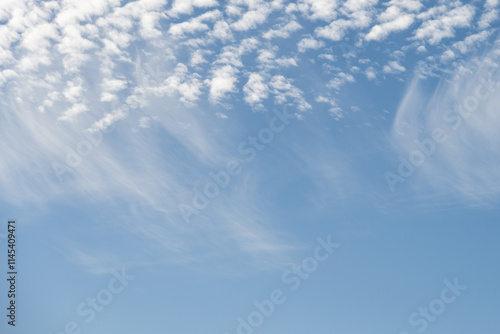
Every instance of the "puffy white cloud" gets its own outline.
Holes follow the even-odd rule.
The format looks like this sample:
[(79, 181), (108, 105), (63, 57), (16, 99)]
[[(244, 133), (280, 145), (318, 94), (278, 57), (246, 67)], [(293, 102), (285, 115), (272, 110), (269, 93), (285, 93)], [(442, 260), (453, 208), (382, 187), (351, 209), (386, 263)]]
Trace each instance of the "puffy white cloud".
[(17, 77), (18, 75), (16, 72), (10, 69), (8, 69), (0, 72), (0, 87), (4, 85), (9, 79)]
[(340, 89), (345, 83), (350, 82), (352, 82), (351, 83), (355, 81), (354, 77), (350, 74), (349, 73), (339, 72), (336, 77), (328, 82), (327, 87), (337, 89), (335, 90), (340, 90)]
[(58, 120), (63, 121), (73, 121), (76, 116), (88, 110), (88, 108), (85, 104), (81, 103), (76, 103), (78, 104), (75, 104), (70, 108), (65, 111), (62, 116), (59, 117)]
[(197, 32), (209, 30), (209, 26), (205, 22), (215, 21), (221, 17), (221, 12), (217, 10), (207, 12), (200, 15), (187, 21), (171, 25), (169, 31), (170, 34), (175, 38), (181, 38), (185, 37), (185, 34), (191, 34)]
[(303, 92), (292, 84), (292, 80), (284, 77), (283, 75), (276, 75), (271, 78), (269, 85), (272, 92), (275, 96), (276, 102), (280, 104), (284, 104), (289, 97), (293, 99), (296, 104), (299, 110), (304, 111), (311, 108), (311, 105), (307, 102), (303, 96)]
[(347, 0), (339, 10), (345, 18), (340, 18), (333, 21), (327, 26), (315, 28), (315, 34), (320, 37), (336, 41), (339, 41), (343, 39), (347, 31), (351, 29), (362, 29), (367, 27), (370, 25), (374, 11), (374, 7), (379, 0)]
[(210, 86), (209, 94), (209, 98), (212, 103), (217, 103), (227, 95), (227, 93), (236, 92), (236, 83), (238, 79), (236, 74), (239, 72), (237, 68), (229, 65), (226, 65), (212, 70), (212, 75), (211, 79), (205, 81)]
[(215, 7), (219, 5), (216, 0), (174, 0), (172, 7), (168, 12), (169, 15), (176, 16), (180, 14), (192, 14), (195, 8), (206, 8)]
[(264, 78), (261, 74), (257, 73), (251, 73), (247, 82), (243, 88), (243, 91), (245, 95), (245, 102), (251, 105), (260, 104), (262, 100), (268, 97), (269, 88), (265, 82), (264, 83)]
[(237, 31), (245, 31), (256, 28), (259, 25), (265, 22), (268, 16), (272, 10), (270, 6), (264, 3), (257, 7), (257, 9), (247, 11), (246, 13), (242, 15), (240, 19), (231, 25), (232, 28)]
[(392, 21), (380, 24), (381, 25), (375, 25), (366, 36), (365, 39), (369, 41), (372, 40), (376, 40), (378, 41), (384, 39), (392, 32), (400, 31), (405, 30), (414, 22), (414, 15), (403, 15)]
[(383, 71), (384, 73), (393, 74), (397, 74), (406, 71), (405, 67), (401, 65), (396, 61), (389, 61), (388, 64), (383, 67)]
[(328, 111), (331, 116), (336, 120), (340, 120), (344, 117), (342, 109), (339, 107), (335, 99), (330, 97), (322, 96), (324, 95), (319, 95), (315, 100), (316, 102), (321, 103), (327, 103), (330, 107)]
[(414, 33), (413, 39), (426, 40), (433, 45), (439, 43), (442, 39), (452, 37), (455, 35), (455, 28), (460, 28), (469, 27), (474, 16), (475, 11), (475, 7), (471, 5), (464, 5), (462, 6), (456, 7), (450, 10), (443, 9), (441, 8), (437, 11), (430, 10), (418, 16), (419, 18), (424, 19), (431, 17), (438, 16), (434, 19), (429, 19), (423, 22), (421, 26)]
[(293, 21), (289, 22), (284, 25), (279, 25), (276, 27), (268, 31), (263, 34), (263, 38), (267, 39), (280, 38), (289, 38), (291, 34), (292, 33), (302, 28), (302, 26), (296, 21)]
[(287, 10), (288, 13), (292, 13), (296, 11), (300, 12), (306, 17), (311, 20), (318, 20), (330, 21), (336, 17), (338, 5), (338, 1), (334, 0), (299, 0), (296, 4), (294, 3), (288, 5)]
[(314, 38), (310, 37), (300, 40), (297, 45), (298, 49), (298, 51), (302, 53), (305, 52), (310, 49), (314, 49), (312, 50), (318, 49), (324, 47), (324, 42), (315, 40)]
[(405, 30), (411, 26), (415, 19), (415, 12), (421, 9), (422, 5), (420, 1), (393, 0), (387, 3), (388, 8), (384, 12), (379, 15), (378, 20), (381, 23), (372, 27), (370, 31), (365, 37), (366, 41), (375, 40), (379, 41), (386, 38), (390, 33)]
[(366, 77), (370, 80), (372, 80), (376, 79), (377, 75), (377, 74), (376, 70), (372, 67), (370, 67), (366, 69), (365, 73)]
[(111, 92), (116, 92), (125, 89), (127, 86), (127, 82), (126, 80), (114, 79), (104, 78), (102, 84), (103, 90)]
[(457, 42), (453, 44), (453, 47), (458, 50), (462, 53), (466, 53), (470, 51), (474, 46), (485, 40), (490, 36), (492, 32), (490, 31), (485, 31), (487, 30), (468, 36), (462, 41)]
[(190, 61), (190, 65), (193, 66), (197, 66), (201, 64), (209, 62), (204, 58), (205, 53), (206, 54), (210, 52), (209, 51), (198, 49), (191, 55)]
[(481, 29), (485, 29), (489, 27), (494, 21), (498, 20), (499, 14), (499, 13), (498, 9), (487, 9), (482, 15), (478, 23), (478, 27)]
[(229, 25), (226, 21), (217, 21), (214, 25), (213, 29), (210, 33), (210, 37), (211, 36), (225, 42), (225, 41), (229, 41), (233, 40), (233, 35), (231, 29)]
[(497, 8), (495, 8), (499, 6), (500, 1), (496, 0), (486, 0), (484, 7), (485, 7), (484, 11), (478, 23), (478, 27), (481, 29), (485, 29), (489, 27), (494, 21), (498, 20), (499, 14), (499, 12)]
[(178, 63), (174, 69), (173, 73), (167, 76), (167, 77), (159, 86), (153, 85), (149, 87), (146, 87), (148, 93), (157, 96), (161, 96), (166, 95), (171, 97), (176, 96), (180, 99), (179, 100), (187, 105), (192, 105), (197, 101), (202, 93), (202, 86), (201, 77), (195, 73), (189, 73), (188, 67), (182, 63)]
[(253, 51), (258, 47), (259, 43), (257, 39), (252, 37), (243, 40), (237, 45), (231, 45), (223, 47), (215, 62), (217, 64), (229, 64), (233, 66), (240, 67), (244, 66), (241, 60), (242, 56)]

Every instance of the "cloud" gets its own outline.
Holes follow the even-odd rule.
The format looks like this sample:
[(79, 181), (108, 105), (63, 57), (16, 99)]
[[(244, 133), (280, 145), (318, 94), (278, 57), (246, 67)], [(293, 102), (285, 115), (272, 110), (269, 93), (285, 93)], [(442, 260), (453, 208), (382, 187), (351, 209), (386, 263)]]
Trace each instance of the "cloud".
[(187, 34), (192, 34), (197, 32), (209, 30), (209, 27), (205, 22), (215, 21), (221, 17), (220, 11), (216, 10), (204, 13), (198, 16), (187, 21), (171, 25), (169, 31), (170, 34), (175, 38), (185, 38)]
[(283, 104), (289, 99), (287, 98), (292, 98), (296, 104), (298, 109), (302, 111), (305, 111), (311, 108), (311, 105), (307, 102), (303, 96), (303, 92), (292, 84), (292, 80), (284, 77), (283, 75), (274, 75), (269, 83), (272, 92), (275, 96), (275, 99), (278, 104)]
[(314, 38), (308, 37), (308, 38), (301, 39), (297, 45), (299, 52), (303, 53), (310, 49), (314, 49), (312, 50), (318, 49), (324, 47), (324, 42), (315, 40)]
[(248, 80), (243, 89), (245, 96), (245, 102), (251, 105), (260, 104), (262, 100), (268, 97), (269, 88), (264, 81), (264, 77), (260, 74), (256, 73), (251, 73)]
[(250, 10), (243, 14), (239, 20), (231, 24), (232, 29), (239, 31), (247, 31), (255, 28), (259, 25), (265, 22), (268, 16), (272, 10), (271, 6), (265, 3), (259, 3), (254, 10)]
[(215, 7), (219, 5), (216, 0), (174, 0), (171, 8), (168, 12), (168, 14), (173, 16), (177, 16), (181, 14), (192, 14), (195, 8), (208, 8)]
[(401, 65), (396, 61), (389, 61), (388, 64), (383, 67), (383, 72), (385, 73), (392, 74), (396, 74), (407, 71), (406, 70), (405, 67)]
[(353, 29), (362, 29), (366, 28), (370, 25), (374, 11), (374, 7), (379, 0), (347, 0), (339, 10), (343, 17), (333, 21), (327, 26), (315, 28), (315, 32), (316, 36), (328, 39), (335, 41), (339, 41), (343, 39), (347, 31)]
[(337, 89), (335, 90), (340, 90), (341, 86), (348, 82), (352, 82), (351, 83), (355, 81), (353, 76), (350, 74), (342, 72), (341, 72), (337, 74), (336, 78), (333, 79), (328, 82), (327, 87)]
[(438, 43), (443, 39), (453, 37), (455, 34), (455, 28), (462, 28), (469, 27), (474, 16), (475, 11), (475, 7), (471, 5), (464, 5), (453, 8), (446, 8), (440, 7), (431, 9), (426, 12), (419, 15), (417, 17), (425, 20), (419, 28), (415, 31), (413, 39), (422, 40), (427, 40), (432, 46)]
[(289, 38), (293, 32), (294, 32), (301, 29), (303, 27), (296, 21), (292, 21), (290, 22), (289, 22), (284, 25), (279, 25), (275, 26), (276, 28), (270, 30), (264, 33), (263, 36), (264, 39), (283, 38)]
[[(174, 262), (192, 259), (204, 249), (226, 244), (221, 240), (234, 240), (228, 252), (238, 250), (243, 254), (265, 258), (281, 254), (291, 247), (272, 232), (273, 221), (257, 209), (259, 189), (252, 189), (235, 181), (235, 191), (228, 190), (230, 208), (216, 203), (209, 209), (214, 221), (202, 226), (186, 226), (179, 213), (178, 203), (192, 201), (193, 189), (208, 176), (208, 171), (223, 168), (232, 155), (246, 123), (233, 113), (221, 113), (200, 98), (205, 95), (214, 104), (222, 102), (233, 92), (237, 92), (247, 57), (260, 46), (260, 37), (243, 38), (212, 53), (205, 52), (204, 44), (234, 41), (230, 24), (240, 22), (241, 29), (260, 24), (261, 19), (234, 15), (225, 19), (226, 11), (213, 10), (190, 19), (177, 17), (219, 4), (212, 1), (175, 1), (169, 11), (165, 0), (121, 1), (96, 1), (34, 2), (0, 2), (0, 12), (7, 20), (0, 28), (0, 58), (5, 68), (0, 71), (0, 130), (8, 139), (0, 144), (5, 159), (0, 164), (0, 185), (4, 191), (3, 201), (20, 205), (36, 205), (50, 209), (53, 203), (64, 205), (77, 202), (82, 209), (92, 208), (91, 215), (99, 221), (101, 213), (112, 207), (123, 214), (118, 225), (134, 237), (170, 254)], [(270, 95), (280, 102), (295, 102), (303, 110), (309, 108), (302, 91), (293, 85), (293, 79), (263, 73), (256, 64), (252, 73), (261, 75)], [(255, 102), (265, 96), (265, 90), (258, 86), (259, 78), (251, 75), (240, 96)], [(280, 55), (271, 60), (272, 66), (297, 66), (294, 56)], [(229, 122), (242, 130), (235, 135), (221, 130), (221, 124)], [(194, 32), (205, 33), (188, 41), (180, 40)], [(78, 257), (83, 265), (96, 266), (93, 260)], [(249, 198), (234, 202), (240, 190)], [(279, 2), (269, 4), (269, 11), (280, 8)], [(248, 181), (249, 175), (242, 175), (241, 183)], [(258, 11), (257, 7), (249, 6), (249, 12)], [(202, 110), (191, 106), (200, 103)]]
[(247, 54), (255, 50), (259, 46), (259, 42), (256, 38), (252, 37), (250, 38), (244, 39), (237, 45), (230, 45), (223, 47), (221, 51), (217, 56), (215, 64), (226, 64), (231, 65), (237, 67), (243, 67), (243, 63), (241, 59), (243, 55)]
[(462, 41), (457, 42), (453, 44), (453, 47), (458, 50), (462, 53), (464, 54), (470, 51), (473, 47), (487, 39), (491, 34), (491, 32), (489, 31), (481, 31), (481, 32), (468, 36)]
[(366, 36), (365, 39), (369, 41), (371, 40), (375, 40), (379, 41), (386, 38), (391, 32), (395, 32), (405, 30), (414, 22), (414, 17), (411, 15), (404, 15), (397, 18), (392, 21), (383, 23), (379, 25), (375, 25)]
[(233, 40), (233, 35), (231, 29), (229, 25), (226, 21), (217, 21), (214, 25), (213, 29), (210, 33), (211, 36), (225, 42), (225, 41), (229, 41)]
[[(500, 173), (497, 167), (500, 159), (497, 153), (500, 148), (500, 136), (497, 130), (500, 125), (500, 117), (497, 111), (500, 100), (500, 72), (498, 67), (499, 47), (498, 42), (480, 61), (473, 59), (464, 67), (467, 71), (458, 68), (447, 77), (442, 78), (435, 89), (428, 90), (426, 79), (415, 77), (409, 86), (399, 107), (392, 127), (392, 142), (399, 154), (408, 159), (410, 153), (422, 149), (422, 142), (426, 145), (423, 163), (418, 163), (414, 173), (404, 184), (425, 195), (435, 197), (451, 196), (460, 201), (466, 201), (471, 204), (486, 203), (500, 196)], [(433, 137), (437, 130), (441, 134), (438, 138), (445, 138), (436, 142)]]
[(297, 4), (293, 3), (287, 6), (286, 12), (291, 13), (298, 11), (303, 15), (310, 20), (319, 20), (330, 21), (336, 17), (337, 15), (336, 9), (338, 8), (338, 1), (334, 0), (300, 0)]
[(370, 67), (366, 69), (365, 73), (366, 77), (370, 80), (372, 80), (376, 79), (377, 73), (373, 67)]
[(344, 116), (342, 110), (338, 105), (335, 99), (328, 97), (320, 95), (315, 99), (316, 102), (321, 103), (327, 103), (330, 107), (328, 111), (331, 116), (336, 120), (341, 120)]
[(487, 0), (484, 6), (485, 8), (483, 14), (482, 14), (478, 23), (478, 27), (481, 29), (485, 29), (490, 27), (491, 23), (492, 23), (497, 20), (498, 20), (499, 14), (498, 9), (495, 7), (498, 7), (500, 3), (498, 0)]
[(234, 92), (236, 91), (236, 83), (238, 80), (236, 75), (239, 71), (234, 67), (229, 65), (226, 65), (212, 70), (212, 78), (206, 81), (210, 88), (209, 94), (209, 98), (212, 103), (217, 103), (227, 95), (227, 93)]
[(85, 104), (81, 103), (77, 103), (63, 113), (63, 115), (58, 118), (58, 120), (63, 121), (72, 121), (78, 115), (88, 110), (88, 108)]

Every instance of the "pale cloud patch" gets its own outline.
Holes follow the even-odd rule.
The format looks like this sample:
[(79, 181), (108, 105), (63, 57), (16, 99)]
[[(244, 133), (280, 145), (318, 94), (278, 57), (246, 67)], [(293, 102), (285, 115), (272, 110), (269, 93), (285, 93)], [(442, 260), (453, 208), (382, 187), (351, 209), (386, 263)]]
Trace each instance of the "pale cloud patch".
[(208, 34), (213, 37), (225, 42), (226, 41), (230, 41), (234, 39), (233, 36), (232, 31), (229, 25), (226, 21), (217, 21), (214, 25), (213, 30)]
[(247, 82), (243, 88), (245, 102), (252, 106), (259, 105), (262, 101), (268, 97), (269, 88), (265, 81), (264, 77), (258, 73), (251, 73)]
[(216, 0), (173, 0), (172, 8), (168, 11), (168, 15), (177, 16), (180, 14), (192, 14), (195, 8), (206, 8), (215, 7), (219, 5)]
[(292, 84), (292, 80), (284, 77), (283, 75), (276, 75), (271, 78), (269, 85), (272, 92), (275, 96), (276, 102), (279, 104), (284, 104), (288, 98), (292, 98), (297, 105), (297, 109), (304, 111), (311, 108), (310, 104), (305, 100), (303, 96), (303, 92)]
[(211, 79), (208, 79), (204, 82), (210, 87), (209, 94), (209, 98), (212, 103), (217, 103), (225, 97), (229, 93), (236, 91), (236, 82), (238, 81), (237, 74), (239, 71), (234, 66), (226, 65), (212, 70), (212, 75)]
[(287, 13), (299, 12), (303, 15), (310, 20), (319, 20), (330, 21), (337, 16), (338, 1), (334, 0), (301, 0), (296, 3), (289, 4), (286, 9)]
[(351, 83), (355, 81), (354, 77), (350, 74), (349, 73), (339, 72), (335, 78), (331, 80), (327, 83), (327, 87), (332, 88), (336, 90), (340, 90), (340, 89), (344, 84), (349, 82)]
[(311, 37), (301, 39), (297, 45), (298, 49), (299, 52), (303, 53), (310, 49), (315, 50), (324, 47), (324, 42), (320, 41), (317, 40)]
[(243, 14), (240, 19), (231, 25), (232, 29), (239, 31), (247, 31), (255, 28), (265, 22), (268, 16), (272, 10), (268, 4), (264, 3), (260, 3), (256, 8), (257, 9), (250, 10)]
[(289, 22), (284, 25), (279, 25), (263, 34), (263, 38), (270, 40), (270, 39), (277, 38), (289, 38), (293, 32), (294, 32), (303, 28), (302, 27), (297, 21), (293, 21)]
[(398, 74), (406, 71), (405, 67), (401, 65), (396, 61), (389, 61), (388, 64), (383, 67), (383, 72), (389, 74)]
[(455, 34), (455, 29), (469, 27), (474, 16), (475, 8), (471, 5), (465, 5), (446, 10), (444, 13), (440, 13), (441, 9), (436, 12), (431, 9), (417, 17), (424, 19), (428, 17), (437, 17), (432, 19), (428, 19), (422, 23), (422, 25), (415, 31), (413, 39), (424, 40), (428, 41), (430, 44), (434, 45), (438, 43), (443, 39), (453, 37)]

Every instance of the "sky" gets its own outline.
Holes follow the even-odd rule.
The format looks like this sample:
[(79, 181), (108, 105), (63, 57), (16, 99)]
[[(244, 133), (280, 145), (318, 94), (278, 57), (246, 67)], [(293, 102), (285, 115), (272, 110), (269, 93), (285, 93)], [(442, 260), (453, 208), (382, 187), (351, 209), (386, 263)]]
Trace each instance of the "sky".
[[(137, 333), (297, 334), (301, 333), (388, 334), (496, 332), (500, 329), (497, 312), (500, 306), (498, 247), (500, 208), (500, 78), (499, 1), (351, 0), (226, 0), (68, 0), (52, 1), (0, 0), (0, 8), (0, 301), (2, 333), (84, 334)], [(17, 264), (16, 327), (8, 325), (7, 220), (16, 220)]]

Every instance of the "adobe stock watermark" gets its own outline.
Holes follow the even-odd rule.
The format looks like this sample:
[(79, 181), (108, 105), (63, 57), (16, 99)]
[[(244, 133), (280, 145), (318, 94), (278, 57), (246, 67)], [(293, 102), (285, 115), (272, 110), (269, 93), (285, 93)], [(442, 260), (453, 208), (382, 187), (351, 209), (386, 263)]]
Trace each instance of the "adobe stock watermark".
[[(410, 326), (412, 326), (416, 332), (421, 333), (425, 331), (428, 328), (429, 324), (437, 320), (440, 315), (446, 310), (447, 305), (454, 303), (457, 299), (467, 287), (467, 286), (459, 284), (457, 276), (455, 277), (452, 284), (448, 279), (444, 280), (445, 288), (442, 289), (439, 297), (430, 301), (427, 307), (419, 307), (418, 311), (413, 312), (409, 317), (408, 321)], [(403, 331), (398, 334), (411, 334), (407, 331)]]
[[(114, 296), (124, 291), (124, 290), (135, 277), (125, 273), (126, 268), (122, 268), (120, 273), (115, 270), (112, 272), (113, 276), (108, 282), (107, 287), (98, 291), (95, 296), (87, 297), (86, 300), (77, 305), (76, 310), (76, 314), (80, 317), (82, 317), (85, 324), (91, 323), (96, 317), (98, 313), (102, 312), (105, 308), (109, 306), (114, 299)], [(82, 329), (77, 321), (68, 321), (65, 325), (62, 331), (59, 331), (54, 334), (82, 334)], [(50, 332), (49, 334), (53, 334), (54, 333)]]
[(407, 159), (401, 155), (398, 156), (399, 164), (396, 172), (386, 171), (384, 175), (387, 185), (393, 194), (396, 190), (396, 185), (404, 182), (415, 173), (416, 169), (424, 164), (424, 162), (436, 152), (438, 145), (445, 143), (465, 122), (478, 109), (480, 102), (488, 100), (500, 87), (500, 81), (493, 81), (493, 69), (490, 71), (486, 70), (489, 76), (479, 78), (479, 82), (474, 90), (474, 93), (465, 97), (460, 104), (455, 105), (455, 107), (446, 111), (443, 115), (442, 120), (444, 124), (452, 125), (448, 133), (442, 127), (437, 127), (432, 130), (430, 136), (421, 140), (415, 139), (414, 142), (417, 148), (409, 153)]
[(180, 204), (178, 208), (185, 222), (190, 223), (192, 215), (199, 215), (202, 210), (208, 207), (210, 201), (215, 199), (219, 195), (223, 189), (227, 188), (233, 178), (239, 175), (242, 171), (243, 166), (254, 161), (258, 153), (266, 149), (274, 140), (277, 134), (283, 131), (290, 122), (290, 120), (295, 118), (295, 114), (287, 112), (286, 105), (281, 112), (276, 109), (273, 109), (274, 116), (270, 119), (267, 127), (260, 129), (256, 135), (249, 136), (237, 146), (237, 151), (240, 157), (244, 159), (244, 164), (240, 164), (236, 159), (228, 160), (225, 166), (225, 169), (217, 171), (209, 171), (207, 180), (201, 189), (194, 188), (191, 204)]
[[(317, 239), (318, 244), (315, 248), (312, 255), (303, 259), (300, 265), (291, 265), (290, 269), (283, 272), (281, 279), (283, 284), (287, 285), (290, 291), (295, 291), (301, 286), (302, 282), (308, 279), (318, 268), (320, 263), (326, 261), (341, 245), (333, 242), (329, 234), (325, 240), (319, 237)], [(253, 305), (253, 310), (245, 317), (237, 316), (237, 320), (236, 334), (252, 334), (255, 330), (263, 325), (266, 319), (273, 315), (278, 305), (282, 305), (287, 300), (286, 293), (283, 289), (274, 289), (269, 293), (269, 297), (260, 301), (254, 300)], [(229, 334), (227, 331), (225, 334)]]

